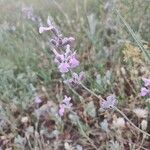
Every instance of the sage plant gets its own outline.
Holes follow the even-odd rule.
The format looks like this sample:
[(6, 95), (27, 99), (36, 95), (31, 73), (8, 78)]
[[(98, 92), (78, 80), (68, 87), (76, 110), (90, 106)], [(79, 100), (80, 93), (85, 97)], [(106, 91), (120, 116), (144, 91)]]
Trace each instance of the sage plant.
[[(79, 61), (76, 56), (76, 52), (72, 50), (72, 43), (76, 40), (72, 37), (64, 37), (57, 28), (53, 25), (48, 16), (47, 22), (47, 26), (43, 27), (43, 26), (39, 28), (39, 33), (43, 33), (44, 32), (49, 31), (53, 34), (51, 39), (50, 41), (52, 45), (53, 45), (51, 49), (53, 52), (55, 57), (54, 61), (56, 64), (60, 73), (61, 73), (64, 80), (64, 83), (69, 84), (69, 85), (74, 87), (75, 86), (80, 85), (89, 92), (100, 100), (100, 107), (104, 109), (113, 109), (120, 113), (124, 118), (125, 119), (139, 132), (150, 137), (150, 134), (142, 130), (135, 125), (130, 120), (121, 110), (116, 107), (117, 102), (116, 98), (114, 94), (109, 95), (105, 100), (100, 96), (96, 94), (85, 86), (85, 85), (82, 84), (82, 80), (86, 77), (85, 76), (83, 72), (81, 72), (78, 74), (73, 70), (80, 65)], [(71, 102), (70, 104), (71, 98), (69, 97), (67, 97), (66, 94), (64, 100), (60, 103), (58, 112), (61, 117), (63, 116), (66, 110), (70, 111), (73, 104)], [(144, 87), (142, 87), (141, 91), (141, 95), (144, 96), (150, 94), (150, 79), (143, 78), (144, 83)], [(68, 78), (66, 79), (64, 75), (68, 73), (71, 73), (72, 76), (69, 80)]]
[[(60, 73), (64, 76), (66, 73), (70, 72), (72, 76), (70, 79), (67, 79), (63, 81), (67, 84), (70, 84), (71, 86), (76, 85), (81, 81), (84, 79), (84, 78), (83, 72), (79, 73), (79, 75), (72, 70), (79, 66), (79, 62), (77, 58), (76, 57), (76, 52), (72, 50), (72, 48), (71, 46), (75, 39), (72, 37), (63, 37), (63, 36), (56, 27), (53, 26), (48, 16), (47, 22), (47, 26), (45, 27), (43, 27), (43, 26), (39, 28), (39, 32), (40, 34), (46, 31), (51, 31), (53, 35), (52, 39), (50, 41), (53, 46), (52, 49), (53, 52), (55, 57), (54, 61), (56, 64)], [(59, 106), (59, 115), (62, 116), (63, 116), (66, 108), (68, 109), (68, 108), (70, 109), (72, 105), (72, 103), (70, 103), (71, 98), (65, 95), (65, 99), (63, 101)], [(62, 50), (60, 53), (60, 49)]]

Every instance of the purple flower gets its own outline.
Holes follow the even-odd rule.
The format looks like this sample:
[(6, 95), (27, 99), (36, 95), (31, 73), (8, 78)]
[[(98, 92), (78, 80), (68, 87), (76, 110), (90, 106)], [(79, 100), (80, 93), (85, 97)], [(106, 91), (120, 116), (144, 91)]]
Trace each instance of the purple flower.
[(49, 18), (49, 16), (47, 20), (48, 27), (41, 27), (39, 28), (39, 32), (40, 34), (46, 31), (52, 31), (52, 32), (55, 36), (59, 36), (58, 30), (53, 26)]
[(66, 108), (70, 109), (72, 105), (72, 103), (70, 103), (71, 97), (67, 97), (65, 94), (65, 97), (63, 101), (64, 105), (65, 103), (65, 108)]
[(76, 68), (79, 64), (79, 62), (76, 58), (76, 53), (71, 51), (70, 49), (70, 45), (67, 45), (67, 46), (66, 50), (65, 55), (69, 63), (71, 69), (74, 68)]
[(62, 73), (67, 73), (69, 71), (69, 67), (70, 67), (68, 63), (64, 62), (60, 63), (60, 65), (58, 67), (59, 71)]
[(142, 79), (144, 83), (145, 88), (146, 87), (150, 86), (150, 79), (146, 78), (142, 78)]
[(75, 86), (79, 84), (81, 84), (79, 83), (85, 79), (85, 75), (83, 71), (79, 73), (79, 76), (77, 73), (73, 72), (72, 74), (72, 78), (65, 81), (64, 82), (71, 85), (71, 86)]
[(150, 90), (144, 87), (141, 88), (141, 93), (140, 94), (141, 96), (145, 96), (149, 94), (150, 92)]
[(36, 104), (40, 104), (42, 101), (37, 95), (34, 101)]
[(50, 20), (50, 17), (48, 15), (47, 22), (48, 26), (53, 28), (51, 30), (54, 35), (58, 37), (59, 36), (61, 36), (58, 31), (52, 24)]
[(63, 38), (62, 42), (62, 46), (66, 46), (71, 44), (76, 40), (72, 37), (68, 37), (70, 38), (64, 37), (66, 38)]
[(48, 31), (52, 29), (54, 27), (41, 27), (40, 26), (39, 31), (40, 34), (46, 31)]
[(73, 37), (69, 37), (68, 39), (68, 37), (62, 38), (62, 36), (60, 35), (58, 36), (57, 36), (50, 40), (50, 41), (54, 46), (59, 47), (64, 47), (73, 43), (75, 39)]
[(79, 61), (76, 59), (74, 54), (73, 54), (70, 59), (69, 61), (70, 67), (71, 68), (77, 68), (75, 67), (79, 66)]
[(142, 87), (141, 90), (140, 94), (141, 96), (145, 96), (150, 95), (150, 79), (146, 78), (142, 78), (142, 79), (144, 83), (144, 86), (146, 87)]
[(76, 58), (76, 53), (71, 51), (70, 48), (70, 44), (72, 44), (72, 43), (75, 39), (72, 37), (64, 37), (60, 34), (59, 34), (57, 29), (53, 26), (49, 18), (49, 16), (47, 20), (48, 27), (40, 27), (39, 29), (39, 33), (44, 33), (42, 32), (51, 30), (54, 35), (53, 39), (50, 40), (50, 42), (58, 48), (59, 47), (65, 47), (66, 49), (66, 51), (62, 54), (60, 54), (57, 50), (53, 49), (51, 50), (53, 51), (55, 55), (55, 60), (53, 60), (57, 63), (59, 71), (62, 73), (66, 73), (70, 70), (77, 67), (78, 65), (79, 67), (79, 62)]
[(60, 37), (56, 37), (50, 40), (50, 41), (53, 45), (57, 47), (61, 47), (62, 45), (62, 38)]
[(59, 71), (62, 73), (67, 73), (69, 71), (70, 67), (69, 63), (68, 63), (66, 58), (65, 55), (61, 55), (57, 53), (55, 54), (56, 58), (55, 56), (55, 62), (57, 63)]
[(72, 53), (69, 46), (67, 46), (66, 51), (64, 54), (59, 54), (55, 49), (51, 50), (54, 52), (55, 56), (55, 62), (57, 63), (59, 71), (62, 73), (66, 73), (67, 72), (71, 69), (77, 67), (79, 65), (79, 61), (75, 58), (75, 53)]
[(67, 97), (65, 94), (65, 97), (61, 104), (59, 106), (59, 115), (62, 116), (64, 115), (65, 109), (70, 110), (72, 106), (72, 103), (70, 103), (71, 97)]
[(65, 109), (65, 105), (64, 104), (60, 104), (59, 107), (59, 115), (62, 116), (64, 115)]
[(114, 94), (113, 94), (109, 96), (108, 96), (105, 101), (101, 102), (101, 108), (105, 109), (109, 109), (114, 108), (117, 103), (117, 102), (116, 98)]

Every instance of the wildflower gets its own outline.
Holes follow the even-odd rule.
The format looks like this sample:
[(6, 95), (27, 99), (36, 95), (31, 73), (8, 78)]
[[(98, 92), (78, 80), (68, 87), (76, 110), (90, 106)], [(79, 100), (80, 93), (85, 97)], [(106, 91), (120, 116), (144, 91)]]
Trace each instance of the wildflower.
[(69, 67), (70, 67), (68, 63), (67, 62), (63, 62), (59, 64), (61, 65), (58, 66), (58, 68), (61, 73), (65, 73), (69, 71)]
[(62, 42), (62, 46), (66, 46), (71, 44), (76, 40), (72, 37), (68, 37), (70, 38), (64, 37), (66, 38), (63, 38)]
[(55, 36), (59, 36), (58, 30), (53, 26), (49, 18), (49, 16), (47, 20), (48, 27), (41, 27), (39, 28), (39, 32), (40, 34), (46, 31), (52, 31), (52, 32)]
[(40, 26), (39, 31), (40, 34), (44, 32), (44, 31), (48, 31), (52, 29), (52, 27), (41, 27)]
[(62, 116), (64, 115), (65, 109), (65, 105), (64, 104), (60, 104), (59, 107), (60, 107), (59, 110), (59, 115)]
[(75, 67), (79, 66), (79, 61), (76, 59), (75, 54), (74, 52), (70, 57), (69, 61), (70, 67), (71, 68), (77, 68)]
[(49, 41), (53, 44), (53, 45), (57, 47), (61, 47), (62, 45), (62, 37), (55, 37)]
[(101, 104), (101, 108), (106, 109), (114, 108), (117, 102), (117, 101), (114, 94), (113, 94), (109, 96), (108, 96), (105, 101), (104, 100)]
[(67, 48), (65, 53), (63, 54), (59, 54), (54, 48), (53, 51), (55, 55), (55, 62), (57, 63), (59, 71), (62, 73), (66, 73), (67, 72), (71, 69), (77, 67), (79, 65), (79, 61), (75, 58), (75, 53), (72, 53), (70, 49), (68, 48)]
[(74, 68), (76, 68), (79, 64), (79, 62), (76, 58), (76, 52), (72, 52), (70, 49), (70, 45), (67, 45), (65, 54), (64, 55), (66, 59), (66, 60), (69, 64), (71, 69)]
[(66, 96), (65, 94), (65, 97), (61, 104), (59, 106), (59, 115), (62, 116), (64, 115), (65, 109), (70, 110), (72, 106), (72, 103), (70, 103), (71, 98)]
[(42, 101), (37, 95), (34, 101), (37, 105), (38, 104), (42, 102)]
[(59, 71), (62, 73), (64, 73), (68, 72), (70, 67), (65, 56), (66, 55), (60, 54), (54, 49), (52, 50), (55, 55), (55, 61), (54, 59), (55, 63), (57, 63)]
[(134, 109), (133, 111), (136, 115), (138, 118), (146, 118), (148, 115), (148, 111), (144, 109), (138, 108)]
[(144, 86), (146, 86), (141, 88), (141, 93), (140, 94), (141, 96), (145, 96), (150, 95), (150, 79), (146, 78), (142, 78), (142, 79), (144, 83)]
[(150, 85), (150, 79), (146, 78), (142, 78), (143, 82), (144, 82), (144, 86), (147, 87), (149, 87)]
[(66, 47), (64, 46), (71, 45), (73, 43), (75, 39), (73, 37), (69, 37), (68, 39), (68, 37), (62, 38), (62, 36), (58, 35), (60, 36), (55, 37), (49, 41), (55, 46), (58, 47)]
[(65, 108), (69, 108), (70, 109), (72, 105), (72, 103), (70, 103), (71, 97), (67, 97), (65, 94), (65, 97), (63, 101), (64, 105), (65, 103)]
[(141, 90), (140, 96), (141, 94), (141, 96), (145, 96), (149, 94), (150, 92), (150, 90), (146, 89), (148, 88), (142, 87)]
[(65, 53), (61, 54), (60, 54), (54, 49), (51, 50), (54, 52), (55, 56), (55, 62), (57, 63), (59, 71), (62, 73), (66, 73), (71, 69), (75, 68), (79, 65), (79, 61), (76, 58), (76, 53), (71, 51), (70, 49), (70, 45), (72, 44), (75, 39), (72, 37), (63, 37), (62, 34), (59, 34), (58, 30), (53, 26), (49, 18), (49, 16), (47, 20), (48, 27), (40, 27), (39, 29), (39, 33), (44, 33), (42, 32), (51, 30), (54, 35), (53, 39), (50, 40), (51, 43), (57, 47), (66, 47), (66, 49)]
[(80, 84), (80, 82), (84, 80), (85, 77), (84, 72), (80, 72), (79, 75), (77, 73), (73, 72), (72, 74), (72, 78), (69, 79), (64, 81), (66, 83), (72, 85), (70, 86), (75, 86), (79, 84)]
[(47, 22), (48, 26), (53, 28), (51, 30), (54, 35), (58, 37), (62, 35), (61, 34), (60, 35), (57, 29), (58, 28), (55, 28), (52, 24), (50, 20), (50, 17), (48, 15)]

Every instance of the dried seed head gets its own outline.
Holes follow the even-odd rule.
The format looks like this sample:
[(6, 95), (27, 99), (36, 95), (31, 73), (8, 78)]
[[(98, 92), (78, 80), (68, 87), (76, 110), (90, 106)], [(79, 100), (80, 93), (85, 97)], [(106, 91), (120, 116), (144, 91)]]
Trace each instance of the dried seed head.
[(114, 119), (113, 122), (113, 127), (116, 128), (124, 128), (125, 126), (125, 122), (124, 118), (119, 117), (119, 118)]
[(138, 108), (134, 109), (133, 110), (133, 111), (136, 115), (138, 118), (146, 118), (148, 115), (148, 111), (144, 109)]

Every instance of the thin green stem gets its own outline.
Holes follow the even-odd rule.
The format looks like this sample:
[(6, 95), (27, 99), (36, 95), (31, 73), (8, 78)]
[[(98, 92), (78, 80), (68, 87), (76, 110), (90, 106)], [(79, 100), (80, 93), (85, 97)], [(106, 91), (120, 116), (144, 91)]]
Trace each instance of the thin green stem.
[[(150, 134), (146, 132), (139, 128), (131, 121), (130, 120), (121, 110), (116, 107), (114, 107), (115, 110), (121, 114), (124, 118), (125, 119), (130, 123), (128, 124), (130, 124), (139, 132), (144, 134), (145, 135), (149, 136), (150, 138)], [(105, 100), (100, 96), (99, 96), (89, 89), (84, 85), (82, 83), (79, 85), (83, 85), (81, 86), (93, 95), (101, 100)]]
[(146, 132), (139, 128), (131, 121), (130, 120), (121, 110), (116, 107), (113, 108), (122, 115), (134, 128), (138, 131), (144, 134), (145, 135), (149, 136), (150, 138), (150, 134)]
[(80, 123), (79, 119), (77, 122), (81, 131), (82, 135), (88, 140), (93, 147), (94, 148), (97, 150), (98, 150), (98, 149), (93, 142), (87, 135), (84, 131), (81, 124)]
[(104, 101), (104, 99), (100, 96), (95, 93), (89, 89), (83, 84), (80, 82), (80, 84), (83, 88), (96, 97), (101, 100)]
[(77, 93), (70, 85), (66, 84), (73, 93), (78, 96), (81, 103), (83, 103), (83, 99), (85, 99)]
[(149, 61), (150, 59), (150, 55), (147, 50), (146, 50), (141, 42), (137, 37), (133, 30), (132, 29), (126, 21), (122, 16), (118, 10), (116, 9), (115, 11), (116, 13), (124, 24), (128, 30), (129, 32), (132, 36), (135, 41), (140, 48), (141, 50), (145, 55), (148, 59)]

